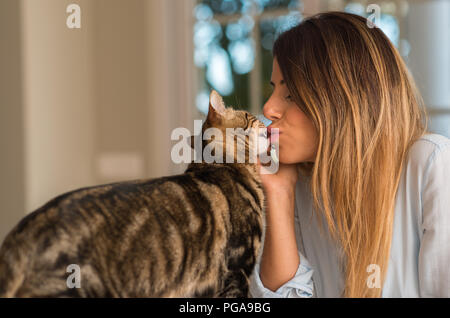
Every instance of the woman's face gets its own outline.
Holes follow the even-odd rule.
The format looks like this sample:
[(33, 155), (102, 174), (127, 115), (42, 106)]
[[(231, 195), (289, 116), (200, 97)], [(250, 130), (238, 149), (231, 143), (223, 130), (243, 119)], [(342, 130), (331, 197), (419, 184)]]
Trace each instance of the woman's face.
[[(284, 81), (276, 58), (273, 59), (273, 68), (271, 80), (271, 84), (273, 87), (273, 91), (270, 97), (264, 106), (263, 110), (264, 116), (273, 122), (269, 127), (269, 131), (272, 143), (278, 143), (279, 147), (279, 159), (281, 163), (288, 164), (292, 164), (304, 162), (314, 162), (317, 146), (318, 136), (316, 131), (312, 122), (291, 98), (287, 87)], [(280, 130), (278, 135), (273, 131), (270, 130), (277, 127)]]

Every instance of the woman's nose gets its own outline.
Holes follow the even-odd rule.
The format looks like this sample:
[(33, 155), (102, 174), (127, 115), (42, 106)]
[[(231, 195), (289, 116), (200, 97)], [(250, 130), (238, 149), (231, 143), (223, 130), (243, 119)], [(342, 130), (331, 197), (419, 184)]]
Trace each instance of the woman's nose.
[(270, 97), (265, 104), (263, 108), (263, 113), (266, 118), (271, 120), (272, 121), (278, 120), (282, 115), (281, 109), (274, 103), (274, 101), (273, 97)]

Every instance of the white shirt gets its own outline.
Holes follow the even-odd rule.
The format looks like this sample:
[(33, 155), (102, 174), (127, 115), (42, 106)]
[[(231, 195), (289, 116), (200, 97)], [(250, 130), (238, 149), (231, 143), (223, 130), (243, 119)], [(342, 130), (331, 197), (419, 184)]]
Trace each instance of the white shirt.
[[(389, 261), (384, 285), (382, 291), (382, 297), (450, 297), (450, 139), (437, 134), (426, 134), (414, 143), (410, 149), (402, 173), (396, 197), (393, 234)], [(312, 195), (301, 177), (296, 186), (295, 207), (295, 225), (297, 244), (299, 249), (300, 263), (295, 276), (274, 292), (264, 287), (259, 277), (260, 263), (259, 259), (250, 280), (250, 292), (253, 297), (340, 297), (344, 286), (344, 273), (339, 267), (337, 255), (338, 247), (331, 238), (325, 221), (323, 221), (325, 235), (320, 234), (317, 219), (312, 210)], [(367, 273), (368, 277), (376, 272), (372, 269)]]

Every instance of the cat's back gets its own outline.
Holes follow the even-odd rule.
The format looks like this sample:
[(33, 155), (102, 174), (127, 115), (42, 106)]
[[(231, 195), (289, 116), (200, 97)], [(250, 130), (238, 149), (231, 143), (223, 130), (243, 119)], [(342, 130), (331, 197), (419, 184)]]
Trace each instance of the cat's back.
[[(170, 185), (188, 176), (175, 176), (152, 179), (145, 179), (99, 185), (77, 189), (57, 196), (26, 216), (12, 229), (3, 242), (0, 249), (0, 296), (15, 296), (7, 292), (13, 290), (30, 275), (39, 276), (48, 269), (59, 271), (61, 275), (65, 275), (65, 268), (72, 263), (80, 263), (80, 258), (90, 261), (99, 255), (99, 249), (107, 250), (135, 232), (152, 211), (158, 211), (162, 201), (169, 201), (164, 199), (164, 193), (169, 193)], [(172, 197), (177, 194), (171, 193)], [(40, 269), (40, 273), (35, 272)]]
[(198, 205), (198, 200), (203, 199), (206, 205), (209, 196), (220, 193), (230, 196), (236, 189), (235, 185), (250, 182), (234, 169), (230, 169), (225, 166), (193, 166), (182, 174), (149, 179), (143, 179), (92, 186), (78, 189), (64, 193), (52, 199), (39, 208), (25, 216), (13, 229), (5, 239), (4, 244), (12, 238), (19, 239), (21, 235), (25, 235), (27, 240), (34, 242), (45, 233), (57, 235), (58, 231), (79, 232), (82, 225), (87, 225), (92, 228), (96, 223), (100, 223), (113, 218), (119, 227), (122, 219), (125, 223), (128, 217), (133, 217), (134, 212), (144, 209), (150, 209), (154, 213), (166, 213), (169, 208), (181, 210), (187, 205)]
[[(44, 278), (59, 276), (60, 281), (46, 284), (48, 290), (57, 290), (56, 283), (60, 286), (61, 279), (67, 276), (66, 269), (68, 264), (83, 262), (84, 272), (118, 271), (115, 276), (119, 276), (120, 267), (127, 267), (132, 272), (137, 272), (144, 262), (142, 252), (154, 256), (162, 251), (180, 250), (187, 248), (181, 244), (175, 244), (176, 240), (165, 240), (164, 237), (181, 237), (181, 241), (198, 242), (197, 246), (198, 252), (210, 248), (213, 236), (218, 253), (225, 247), (226, 240), (224, 231), (219, 231), (223, 235), (218, 235), (216, 229), (225, 228), (226, 224), (218, 224), (218, 228), (208, 226), (212, 220), (222, 222), (223, 217), (216, 218), (213, 214), (227, 216), (231, 208), (239, 219), (240, 208), (232, 199), (241, 195), (236, 184), (244, 184), (248, 182), (237, 170), (221, 166), (213, 167), (196, 166), (192, 169), (188, 169), (184, 174), (153, 179), (138, 180), (101, 185), (74, 190), (56, 197), (22, 219), (6, 238), (0, 250), (0, 296), (18, 296), (13, 292), (32, 275)], [(169, 254), (163, 257), (167, 262), (159, 270), (167, 276), (175, 275), (179, 267), (173, 265), (182, 260)], [(93, 264), (102, 264), (110, 267), (90, 269)], [(249, 224), (244, 220), (234, 219), (235, 224)], [(97, 290), (102, 290), (102, 286), (99, 281)], [(111, 296), (119, 296), (119, 291), (115, 294), (105, 294)], [(96, 274), (91, 276), (93, 280), (100, 275)], [(255, 193), (248, 194), (257, 199)], [(61, 293), (68, 292), (66, 287)], [(186, 229), (179, 226), (186, 224)], [(120, 259), (126, 260), (119, 264)]]

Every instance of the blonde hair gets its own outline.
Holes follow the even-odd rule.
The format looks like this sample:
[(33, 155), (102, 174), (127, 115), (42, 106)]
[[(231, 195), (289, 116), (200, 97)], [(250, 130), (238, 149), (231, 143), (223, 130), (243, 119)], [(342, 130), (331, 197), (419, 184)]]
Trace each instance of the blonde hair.
[(382, 288), (368, 288), (367, 281), (369, 274), (366, 270), (370, 264), (378, 264), (383, 285), (386, 273), (391, 245), (395, 198), (405, 158), (411, 144), (426, 132), (426, 114), (421, 97), (399, 53), (380, 29), (368, 27), (366, 18), (342, 12), (326, 12), (305, 19), (302, 23), (280, 35), (274, 45), (273, 54), (280, 66), (281, 72), (293, 99), (314, 124), (319, 136), (317, 155), (313, 164), (307, 163), (299, 164), (302, 171), (310, 175), (310, 185), (316, 211), (325, 219), (332, 237), (339, 242), (342, 249), (345, 268), (345, 286), (343, 297), (380, 297)]

